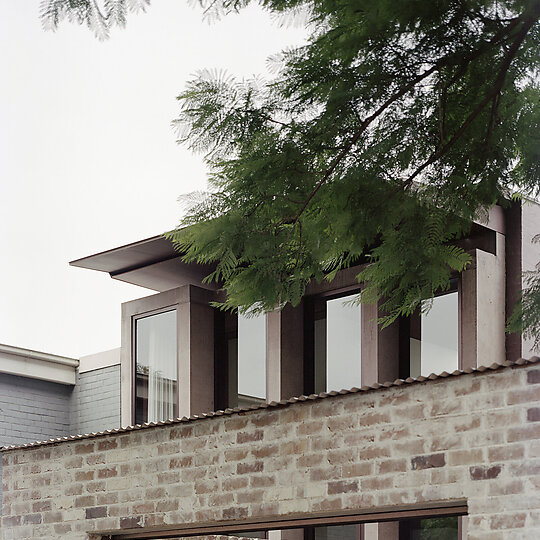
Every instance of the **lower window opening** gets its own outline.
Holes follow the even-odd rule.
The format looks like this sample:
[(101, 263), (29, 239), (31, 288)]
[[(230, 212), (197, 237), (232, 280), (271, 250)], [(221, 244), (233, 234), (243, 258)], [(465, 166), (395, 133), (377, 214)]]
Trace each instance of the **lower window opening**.
[[(247, 526), (238, 524), (240, 530), (234, 531), (235, 525), (230, 524), (228, 532), (217, 526), (214, 531), (210, 525), (203, 535), (198, 528), (192, 535), (188, 532), (178, 535), (174, 531), (147, 533), (141, 531), (121, 533), (102, 537), (116, 540), (136, 538), (146, 540), (181, 540), (185, 539), (208, 540), (231, 540), (254, 539), (281, 540), (465, 540), (466, 536), (463, 526), (462, 516), (466, 513), (466, 505), (445, 508), (439, 516), (431, 510), (427, 512), (428, 517), (422, 517), (422, 510), (403, 511), (403, 519), (390, 519), (383, 521), (370, 521), (368, 517), (358, 522), (352, 522), (350, 517), (345, 518), (346, 523), (339, 523), (340, 517), (336, 518), (337, 523), (310, 525), (308, 521), (314, 521), (308, 517), (295, 523), (304, 526), (279, 529), (267, 528), (269, 524), (259, 525), (261, 530), (244, 530)], [(319, 522), (319, 518), (314, 519)]]

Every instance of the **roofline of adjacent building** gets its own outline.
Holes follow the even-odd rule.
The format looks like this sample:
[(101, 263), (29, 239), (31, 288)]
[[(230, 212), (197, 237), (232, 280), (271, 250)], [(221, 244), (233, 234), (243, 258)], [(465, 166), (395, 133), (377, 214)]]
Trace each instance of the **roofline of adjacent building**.
[(76, 371), (79, 366), (79, 360), (73, 358), (36, 351), (4, 344), (0, 344), (0, 373), (19, 376), (36, 379), (68, 385), (74, 385), (76, 381)]
[(510, 368), (517, 368), (540, 363), (540, 358), (535, 356), (528, 359), (521, 358), (512, 362), (494, 363), (489, 366), (481, 366), (477, 368), (468, 368), (464, 370), (457, 370), (451, 373), (432, 374), (426, 377), (422, 376), (416, 378), (398, 379), (392, 382), (378, 383), (369, 386), (355, 387), (349, 390), (334, 391), (317, 394), (305, 395), (275, 402), (247, 407), (222, 410), (169, 420), (129, 426), (92, 433), (67, 436), (17, 445), (1, 447), (0, 452), (45, 446), (66, 442), (96, 438), (163, 426), (186, 423), (227, 415), (233, 415), (255, 411), (285, 407), (304, 402), (338, 397), (351, 394), (370, 392), (388, 388), (434, 381), (450, 377), (458, 377), (495, 371)]

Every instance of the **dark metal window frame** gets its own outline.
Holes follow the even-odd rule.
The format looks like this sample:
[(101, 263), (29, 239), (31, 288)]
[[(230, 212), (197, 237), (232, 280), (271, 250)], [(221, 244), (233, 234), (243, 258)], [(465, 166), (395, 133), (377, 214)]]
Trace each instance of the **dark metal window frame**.
[(399, 505), (388, 507), (327, 513), (307, 513), (284, 516), (273, 516), (234, 521), (223, 521), (187, 524), (157, 528), (134, 529), (122, 531), (110, 531), (99, 533), (92, 533), (94, 538), (104, 540), (123, 540), (142, 539), (146, 540), (211, 535), (218, 535), (238, 533), (256, 530), (276, 530), (305, 528), (309, 527), (368, 523), (426, 518), (460, 516), (468, 515), (467, 500), (461, 499), (450, 501), (440, 501), (408, 505)]

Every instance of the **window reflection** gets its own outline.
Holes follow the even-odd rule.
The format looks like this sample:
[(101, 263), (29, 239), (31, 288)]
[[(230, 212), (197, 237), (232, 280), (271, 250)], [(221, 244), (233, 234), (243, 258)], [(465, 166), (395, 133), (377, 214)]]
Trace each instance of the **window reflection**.
[(164, 312), (136, 319), (135, 324), (135, 360), (136, 364), (135, 375), (135, 423), (154, 422), (177, 417), (177, 314), (176, 309)]
[(362, 540), (362, 525), (353, 524), (349, 525), (326, 526), (318, 527), (314, 528), (313, 540)]
[(433, 373), (439, 374), (444, 371), (451, 372), (458, 369), (458, 291), (435, 297), (431, 308), (428, 312), (412, 318), (411, 323), (410, 356), (410, 373), (411, 377), (427, 376)]
[(264, 403), (266, 399), (266, 318), (265, 314), (254, 317), (221, 312), (216, 312), (215, 327), (216, 332), (215, 395), (216, 408), (226, 408), (245, 407)]
[(321, 299), (314, 304), (314, 319), (313, 323), (314, 391), (319, 392), (352, 388), (354, 386), (361, 386), (361, 306), (350, 302), (357, 296), (354, 294), (331, 299)]
[(435, 517), (437, 518), (404, 520), (400, 523), (399, 534), (399, 540), (458, 540), (459, 531), (458, 526), (458, 517)]
[(237, 358), (238, 406), (247, 406), (264, 402), (266, 397), (266, 315), (247, 316), (239, 314), (238, 320)]

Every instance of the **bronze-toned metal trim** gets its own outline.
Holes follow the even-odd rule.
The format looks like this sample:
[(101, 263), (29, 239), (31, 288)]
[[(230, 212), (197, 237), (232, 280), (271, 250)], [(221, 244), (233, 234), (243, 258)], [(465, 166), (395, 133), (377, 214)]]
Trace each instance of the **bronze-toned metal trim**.
[(463, 499), (451, 501), (440, 501), (410, 505), (398, 505), (371, 509), (342, 511), (340, 512), (311, 514), (307, 513), (284, 516), (272, 516), (268, 517), (203, 523), (187, 524), (158, 528), (133, 529), (120, 532), (110, 531), (100, 533), (102, 539), (117, 540), (146, 539), (146, 540), (205, 535), (220, 535), (255, 530), (287, 529), (319, 526), (391, 521), (414, 518), (444, 517), (466, 515), (468, 511), (467, 501)]

